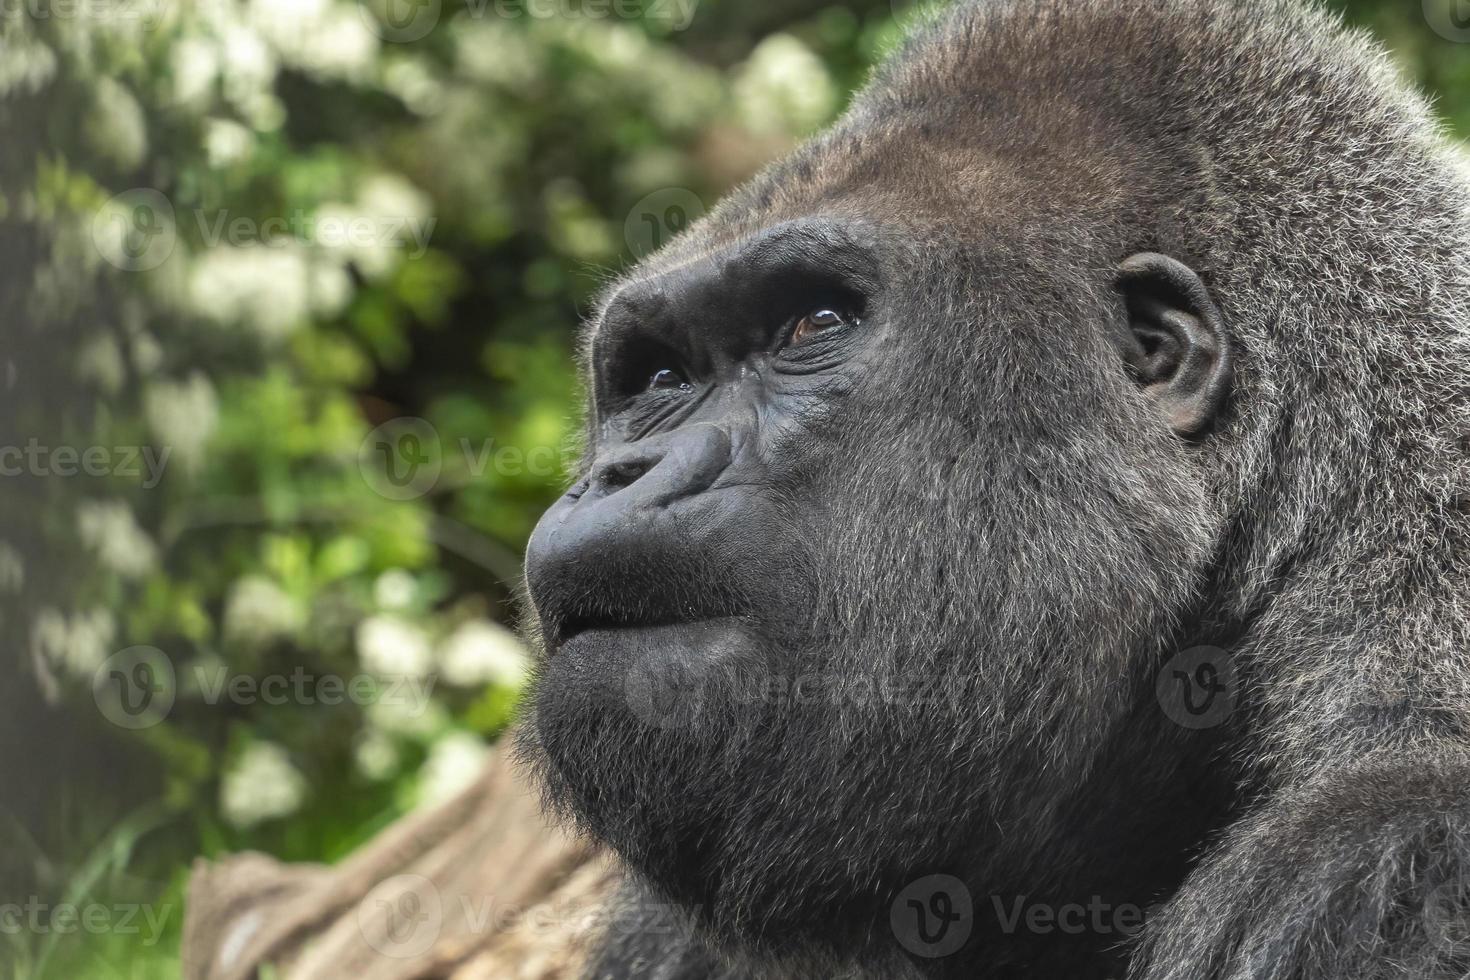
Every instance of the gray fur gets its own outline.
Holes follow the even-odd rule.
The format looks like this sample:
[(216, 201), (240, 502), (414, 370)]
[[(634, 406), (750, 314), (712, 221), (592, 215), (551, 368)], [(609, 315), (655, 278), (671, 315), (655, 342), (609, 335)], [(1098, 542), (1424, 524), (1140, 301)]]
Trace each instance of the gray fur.
[[(960, 720), (916, 711), (777, 719), (771, 741), (606, 728), (582, 743), (532, 745), (555, 805), (624, 852), (651, 895), (709, 897), (692, 940), (646, 940), (630, 912), (597, 970), (601, 976), (917, 974), (1165, 980), (1446, 978), (1470, 976), (1470, 185), (1455, 150), (1379, 47), (1324, 13), (1287, 0), (999, 0), (965, 3), (907, 43), (834, 128), (762, 175), (618, 287), (631, 290), (782, 222), (820, 214), (905, 232), (885, 253), (883, 312), (891, 326), (878, 380), (859, 387), (819, 435), (801, 472), (812, 492), (837, 496), (830, 524), (797, 527), (820, 638), (799, 655), (833, 670), (986, 677)], [(1101, 326), (1116, 318), (1115, 265), (1141, 249), (1183, 259), (1206, 281), (1231, 335), (1237, 380), (1228, 409), (1208, 437), (1186, 444), (1158, 426), (1104, 343)], [(955, 958), (904, 957), (883, 930), (885, 903), (906, 879), (935, 870), (960, 873), (983, 908), (991, 895), (1033, 894), (1057, 904), (1101, 891), (1154, 909), (1136, 943), (984, 935)], [(633, 786), (634, 775), (685, 784), (691, 802), (632, 796), (677, 827), (708, 813), (722, 878), (715, 892), (661, 867), (628, 812), (601, 811), (572, 789), (583, 778)], [(1152, 699), (1153, 676), (1172, 652), (1201, 641), (1229, 648), (1242, 685), (1230, 723), (1203, 734), (1172, 727)]]

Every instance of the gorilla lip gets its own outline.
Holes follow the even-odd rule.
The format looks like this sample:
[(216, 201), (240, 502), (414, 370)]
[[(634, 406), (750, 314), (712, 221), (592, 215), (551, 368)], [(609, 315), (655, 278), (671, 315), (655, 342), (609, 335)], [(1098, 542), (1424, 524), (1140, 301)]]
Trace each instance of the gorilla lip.
[(685, 628), (696, 629), (727, 621), (736, 620), (738, 616), (716, 616), (684, 618), (635, 619), (613, 616), (589, 617), (579, 616), (566, 619), (559, 625), (548, 651), (550, 656), (554, 656), (573, 641), (589, 634), (624, 634), (641, 632), (652, 633), (676, 633)]
[(642, 629), (653, 629), (661, 626), (678, 625), (678, 620), (640, 620), (625, 616), (609, 615), (572, 615), (560, 621), (554, 633), (553, 654), (573, 640), (587, 633), (606, 632), (619, 632)]

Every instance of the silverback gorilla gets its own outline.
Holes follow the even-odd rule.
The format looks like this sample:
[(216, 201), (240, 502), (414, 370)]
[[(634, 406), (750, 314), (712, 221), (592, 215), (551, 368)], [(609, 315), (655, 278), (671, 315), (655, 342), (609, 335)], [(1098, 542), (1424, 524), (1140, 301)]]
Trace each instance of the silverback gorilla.
[(1324, 13), (1286, 0), (968, 0), (911, 38), (833, 128), (760, 176), (605, 293), (585, 339), (589, 442), (581, 478), (541, 521), (528, 548), (527, 585), (544, 654), (522, 745), (555, 810), (616, 851), (629, 881), (592, 970), (597, 977), (1373, 978), (1463, 978), (1470, 967), (1470, 172), (1380, 50)]

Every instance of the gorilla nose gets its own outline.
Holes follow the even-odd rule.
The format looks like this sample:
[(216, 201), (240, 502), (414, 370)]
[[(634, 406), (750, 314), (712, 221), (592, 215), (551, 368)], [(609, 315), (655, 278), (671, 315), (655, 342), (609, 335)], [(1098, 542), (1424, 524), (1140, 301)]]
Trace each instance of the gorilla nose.
[(641, 507), (663, 507), (681, 498), (694, 495), (709, 487), (730, 462), (730, 440), (725, 430), (713, 425), (702, 425), (654, 441), (621, 448), (606, 458), (595, 461), (587, 478), (566, 496), (585, 506), (617, 494), (625, 495), (616, 506), (629, 513)]
[(701, 549), (690, 539), (709, 532), (714, 510), (670, 506), (699, 496), (731, 465), (731, 435), (721, 427), (705, 424), (621, 447), (593, 462), (586, 477), (547, 510), (532, 534), (526, 553), (527, 584), (538, 610), (559, 620), (558, 607), (580, 595), (606, 595), (609, 590), (601, 579), (614, 574), (622, 591), (643, 592), (635, 580), (639, 575), (655, 575)]

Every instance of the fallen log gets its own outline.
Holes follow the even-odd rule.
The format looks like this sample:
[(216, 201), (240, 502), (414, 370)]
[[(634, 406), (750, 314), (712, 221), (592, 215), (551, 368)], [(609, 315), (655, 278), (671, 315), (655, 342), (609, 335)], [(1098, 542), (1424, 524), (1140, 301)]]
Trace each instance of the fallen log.
[(549, 823), (503, 750), (498, 750), (477, 783), (443, 805), (409, 813), (336, 867), (284, 863), (259, 853), (244, 853), (213, 862), (197, 861), (189, 883), (182, 952), (184, 980), (257, 980), (269, 966), (281, 980), (566, 980), (581, 975), (590, 947), (602, 928), (605, 908), (618, 876), (610, 858)]

